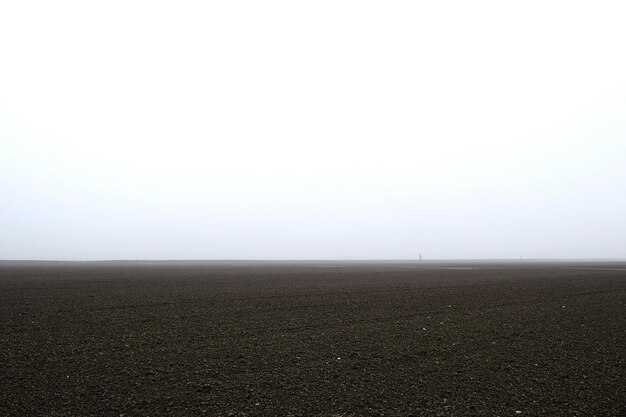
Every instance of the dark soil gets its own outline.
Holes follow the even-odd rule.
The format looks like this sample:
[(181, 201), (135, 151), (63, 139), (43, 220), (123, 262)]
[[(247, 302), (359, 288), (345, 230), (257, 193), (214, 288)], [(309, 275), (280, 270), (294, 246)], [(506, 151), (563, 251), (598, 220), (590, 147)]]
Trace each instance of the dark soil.
[(0, 416), (152, 416), (175, 415), (242, 416), (538, 416), (626, 416), (626, 265), (617, 263), (436, 264), (432, 263), (159, 263), (0, 263)]

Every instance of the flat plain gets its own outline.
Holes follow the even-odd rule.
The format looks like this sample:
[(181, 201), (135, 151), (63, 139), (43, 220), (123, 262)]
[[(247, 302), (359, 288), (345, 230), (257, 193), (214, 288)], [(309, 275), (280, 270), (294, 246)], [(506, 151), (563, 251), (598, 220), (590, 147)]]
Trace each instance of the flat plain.
[(5, 416), (345, 416), (626, 416), (626, 262), (218, 262), (108, 262), (96, 263), (0, 262), (0, 415)]

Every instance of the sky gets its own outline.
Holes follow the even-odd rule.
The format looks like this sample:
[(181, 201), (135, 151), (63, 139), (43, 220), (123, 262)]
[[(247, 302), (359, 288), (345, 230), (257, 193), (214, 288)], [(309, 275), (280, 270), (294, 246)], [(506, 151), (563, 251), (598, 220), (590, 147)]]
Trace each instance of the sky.
[(0, 3), (0, 259), (416, 259), (421, 252), (425, 259), (563, 258), (626, 258), (626, 3), (619, 1), (322, 1), (53, 1), (8, 0)]

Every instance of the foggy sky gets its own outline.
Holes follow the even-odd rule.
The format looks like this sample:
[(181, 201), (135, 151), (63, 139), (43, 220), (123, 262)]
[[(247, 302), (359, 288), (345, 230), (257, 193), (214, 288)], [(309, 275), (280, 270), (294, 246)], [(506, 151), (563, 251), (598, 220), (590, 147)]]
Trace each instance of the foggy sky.
[(0, 259), (410, 259), (422, 252), (425, 258), (626, 258), (626, 6), (621, 2), (586, 1), (488, 2), (340, 1), (110, 1), (104, 2), (19, 0), (0, 4)]

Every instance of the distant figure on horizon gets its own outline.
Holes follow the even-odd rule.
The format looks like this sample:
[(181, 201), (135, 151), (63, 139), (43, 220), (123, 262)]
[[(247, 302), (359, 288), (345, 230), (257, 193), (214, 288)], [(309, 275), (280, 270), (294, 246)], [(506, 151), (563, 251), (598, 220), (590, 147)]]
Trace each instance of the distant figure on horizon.
[(419, 257), (419, 261), (422, 261), (422, 255), (420, 252)]

